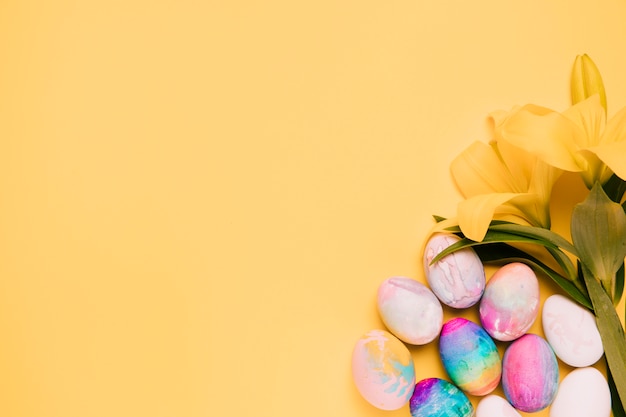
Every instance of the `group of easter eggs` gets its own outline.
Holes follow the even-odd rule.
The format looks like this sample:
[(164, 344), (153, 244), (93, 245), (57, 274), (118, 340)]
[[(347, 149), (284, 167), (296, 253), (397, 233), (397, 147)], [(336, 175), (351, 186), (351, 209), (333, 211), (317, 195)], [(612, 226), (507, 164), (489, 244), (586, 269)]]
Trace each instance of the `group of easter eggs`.
[[(352, 357), (352, 376), (357, 389), (369, 403), (382, 410), (396, 410), (408, 404), (412, 417), (481, 417), (520, 416), (519, 411), (531, 413), (550, 407), (550, 417), (574, 417), (581, 416), (609, 417), (611, 408), (610, 392), (604, 375), (592, 366), (602, 357), (604, 351), (593, 314), (564, 296), (555, 294), (544, 300), (541, 317), (545, 338), (528, 332), (539, 314), (540, 302), (538, 280), (532, 269), (522, 263), (515, 262), (504, 265), (486, 282), (484, 266), (470, 247), (453, 253), (432, 264), (433, 257), (460, 239), (454, 235), (439, 233), (429, 238), (424, 251), (424, 268), (429, 287), (407, 277), (392, 277), (381, 283), (377, 295), (377, 307), (386, 329), (375, 329), (364, 334), (354, 346)], [(438, 378), (429, 378), (416, 382), (415, 365), (407, 345), (425, 345), (439, 337), (439, 356), (450, 381)], [(457, 310), (479, 305), (480, 325), (461, 317), (452, 318), (444, 323), (442, 303)], [(557, 358), (574, 369), (559, 383), (559, 364)], [(507, 343), (502, 359), (495, 341)], [(501, 383), (505, 398), (491, 393)], [(480, 398), (475, 409), (467, 394)]]

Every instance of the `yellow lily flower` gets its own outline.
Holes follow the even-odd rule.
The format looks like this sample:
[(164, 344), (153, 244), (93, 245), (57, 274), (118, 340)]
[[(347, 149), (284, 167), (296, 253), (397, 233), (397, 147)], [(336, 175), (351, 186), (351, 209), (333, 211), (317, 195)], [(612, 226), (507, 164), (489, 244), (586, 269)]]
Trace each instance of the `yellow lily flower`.
[(600, 72), (595, 64), (587, 54), (583, 54), (576, 57), (572, 70), (570, 85), (572, 104), (575, 104), (595, 94), (599, 95), (601, 103), (605, 110), (607, 109), (606, 93)]
[(496, 134), (506, 141), (535, 155), (546, 163), (563, 170), (580, 172), (587, 187), (591, 188), (597, 180), (602, 184), (608, 180), (613, 173), (626, 181), (626, 108), (622, 109), (607, 122), (605, 110), (597, 93), (577, 103), (563, 113), (535, 105), (528, 105), (513, 110), (504, 122), (496, 127)]
[[(465, 236), (475, 241), (482, 241), (492, 219), (505, 220), (521, 224), (537, 226), (545, 228), (550, 228), (549, 200), (552, 187), (561, 171), (546, 164), (534, 156), (501, 140), (494, 140), (488, 144), (476, 141), (460, 154), (451, 164), (451, 173), (460, 191), (466, 199), (458, 205), (456, 220)], [(503, 113), (496, 113), (492, 115), (497, 128), (503, 121)]]

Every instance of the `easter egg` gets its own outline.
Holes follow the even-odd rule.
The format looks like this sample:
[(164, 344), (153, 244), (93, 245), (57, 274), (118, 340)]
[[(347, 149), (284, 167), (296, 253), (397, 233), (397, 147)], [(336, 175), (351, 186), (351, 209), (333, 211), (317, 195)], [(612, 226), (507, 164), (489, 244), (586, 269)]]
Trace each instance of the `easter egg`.
[(543, 409), (552, 403), (557, 391), (559, 379), (559, 371), (557, 359), (547, 341), (539, 336), (534, 334), (528, 333), (512, 342), (505, 351), (502, 364), (502, 386), (505, 396), (516, 409), (526, 412), (535, 412)]
[(555, 399), (550, 408), (550, 417), (609, 417), (611, 413), (611, 394), (606, 380), (600, 371), (592, 367), (574, 369), (562, 380)]
[(379, 313), (384, 323), (391, 333), (404, 342), (416, 345), (422, 345), (430, 342), (438, 336), (443, 322), (443, 310), (439, 301), (428, 287), (413, 279), (402, 277), (394, 277), (386, 280), (379, 286), (377, 297), (377, 305)]
[(530, 328), (537, 317), (540, 303), (539, 298), (539, 286), (537, 278), (533, 270), (523, 263), (514, 262), (501, 267), (491, 278), (487, 284), (479, 308), (480, 320), (484, 329), (495, 339), (501, 341), (511, 341), (525, 334)]
[(432, 265), (432, 260), (445, 249), (460, 240), (456, 235), (439, 233), (433, 235), (426, 244), (423, 259), (425, 273), (429, 285), (434, 293), (444, 305), (459, 309), (470, 307), (479, 301), (485, 288), (485, 273), (483, 264), (472, 248), (466, 248), (447, 255)]
[(385, 410), (393, 410), (398, 409), (405, 405), (411, 397), (415, 383), (415, 372), (412, 357), (408, 349), (401, 341), (391, 334), (383, 330), (371, 330), (364, 335), (356, 342), (352, 356), (352, 372), (353, 380), (360, 394), (370, 403), (377, 408)]
[(604, 351), (603, 346), (594, 315), (588, 310), (571, 300), (559, 294), (554, 294), (545, 300), (542, 312), (542, 326), (547, 339), (558, 358), (570, 366), (579, 367), (585, 367), (595, 364), (602, 356)]
[(488, 395), (480, 400), (476, 408), (476, 417), (521, 417), (520, 413), (505, 399), (496, 395)]
[(451, 380), (461, 389), (469, 394), (478, 396), (485, 395), (494, 390), (500, 381), (501, 373), (501, 362), (499, 353), (491, 337), (478, 325), (464, 318), (454, 318), (443, 325), (439, 341), (439, 352), (444, 367)]
[(444, 380), (437, 378), (428, 378), (417, 383), (409, 403), (411, 416), (414, 417), (469, 417), (473, 416), (474, 409), (468, 397), (454, 385)]

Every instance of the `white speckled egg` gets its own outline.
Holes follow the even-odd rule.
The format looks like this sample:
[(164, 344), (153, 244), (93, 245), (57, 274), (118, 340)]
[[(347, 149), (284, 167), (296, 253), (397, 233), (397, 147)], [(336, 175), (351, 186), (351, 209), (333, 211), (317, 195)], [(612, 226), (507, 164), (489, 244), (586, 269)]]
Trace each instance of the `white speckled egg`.
[(517, 339), (529, 330), (537, 317), (540, 303), (539, 298), (539, 287), (537, 277), (531, 268), (522, 263), (515, 262), (502, 266), (489, 280), (480, 303), (479, 309), (482, 326), (494, 339), (501, 341), (511, 341)]
[(380, 316), (390, 332), (404, 342), (416, 345), (422, 345), (430, 342), (436, 338), (441, 329), (443, 321), (443, 310), (439, 301), (428, 287), (412, 279), (403, 277), (394, 277), (386, 280), (379, 286), (377, 297), (377, 305)]
[(542, 314), (542, 326), (547, 339), (559, 359), (571, 366), (578, 367), (586, 367), (594, 364), (603, 356), (603, 346), (594, 315), (588, 310), (571, 300), (559, 294), (551, 295), (544, 303)]
[(430, 238), (425, 247), (423, 259), (425, 273), (429, 284), (433, 292), (443, 304), (459, 309), (470, 307), (479, 301), (485, 288), (485, 273), (483, 264), (472, 248), (466, 248), (448, 255), (431, 265), (432, 259), (442, 251), (461, 239), (455, 235), (451, 234), (437, 233)]
[(481, 399), (476, 408), (476, 417), (521, 417), (520, 413), (505, 399), (499, 396), (491, 394)]
[(412, 357), (408, 349), (401, 341), (391, 334), (383, 330), (371, 330), (359, 339), (354, 348), (352, 356), (352, 374), (355, 385), (362, 396), (375, 407), (384, 410), (396, 410), (405, 405), (410, 399), (415, 386), (415, 372)]
[(574, 369), (562, 381), (554, 401), (550, 408), (550, 417), (609, 417), (611, 413), (611, 396), (607, 382), (603, 375), (596, 369), (592, 367)]
[(505, 395), (509, 402), (518, 410), (530, 413), (544, 409), (553, 402), (558, 388), (559, 376), (559, 369), (556, 357), (546, 340), (534, 334), (528, 333), (509, 344), (505, 352), (502, 364), (502, 387)]

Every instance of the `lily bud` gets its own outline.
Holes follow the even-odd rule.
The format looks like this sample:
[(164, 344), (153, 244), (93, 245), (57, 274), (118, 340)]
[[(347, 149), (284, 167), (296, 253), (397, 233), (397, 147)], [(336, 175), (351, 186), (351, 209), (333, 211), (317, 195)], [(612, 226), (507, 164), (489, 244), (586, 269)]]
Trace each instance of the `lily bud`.
[(573, 67), (571, 77), (571, 91), (572, 105), (584, 100), (595, 94), (599, 95), (602, 106), (607, 110), (607, 103), (605, 90), (599, 70), (591, 59), (587, 54), (583, 54), (576, 57)]

